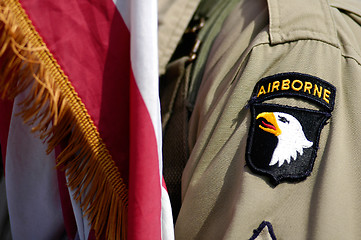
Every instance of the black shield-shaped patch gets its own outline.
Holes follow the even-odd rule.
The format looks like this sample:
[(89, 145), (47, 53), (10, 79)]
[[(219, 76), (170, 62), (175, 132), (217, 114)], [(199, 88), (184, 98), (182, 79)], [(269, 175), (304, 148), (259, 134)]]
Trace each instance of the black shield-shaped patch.
[(330, 115), (326, 112), (315, 111), (279, 105), (263, 104), (253, 104), (251, 108), (252, 116), (252, 121), (249, 135), (247, 153), (247, 159), (248, 165), (255, 171), (270, 176), (276, 185), (283, 180), (300, 180), (310, 175), (312, 170), (317, 151), (320, 134), (322, 129)]
[[(275, 186), (283, 181), (299, 181), (304, 179), (311, 174), (317, 153), (321, 131), (329, 118), (334, 105), (335, 97), (335, 88), (327, 82), (312, 76), (298, 73), (289, 73), (285, 74), (279, 74), (260, 80), (255, 87), (250, 103), (251, 114), (252, 118), (249, 132), (246, 155), (247, 164), (253, 172), (264, 175), (269, 176)], [(265, 99), (277, 98), (286, 96), (293, 96), (306, 98), (315, 103), (323, 110), (313, 110), (284, 105), (263, 103)]]

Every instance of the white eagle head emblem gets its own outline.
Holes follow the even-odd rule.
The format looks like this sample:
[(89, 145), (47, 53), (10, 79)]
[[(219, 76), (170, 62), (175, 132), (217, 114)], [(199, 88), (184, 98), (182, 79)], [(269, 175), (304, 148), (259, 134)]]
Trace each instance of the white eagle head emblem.
[(273, 153), (269, 166), (272, 166), (278, 163), (278, 167), (282, 166), (285, 161), (290, 164), (291, 158), (296, 161), (298, 154), (302, 156), (304, 148), (310, 148), (314, 143), (306, 139), (302, 126), (298, 120), (294, 117), (292, 115), (281, 112), (263, 112), (258, 114), (256, 118), (257, 119), (263, 118), (259, 127), (263, 130), (270, 133), (275, 135), (278, 139), (278, 143)]

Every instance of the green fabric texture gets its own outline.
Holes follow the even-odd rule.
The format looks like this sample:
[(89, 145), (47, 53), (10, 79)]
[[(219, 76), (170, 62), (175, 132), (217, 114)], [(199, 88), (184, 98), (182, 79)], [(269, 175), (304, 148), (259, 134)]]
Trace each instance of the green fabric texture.
[(197, 96), (198, 90), (200, 86), (202, 79), (204, 69), (210, 49), (216, 36), (217, 36), (222, 27), (223, 22), (230, 12), (239, 1), (240, 0), (232, 0), (228, 1), (218, 0), (213, 0), (209, 1), (202, 1), (200, 4), (194, 17), (196, 19), (205, 18), (206, 20), (205, 26), (202, 28), (198, 35), (198, 38), (201, 42), (201, 48), (194, 63), (192, 70), (190, 85), (189, 87), (188, 102), (191, 106), (193, 106)]

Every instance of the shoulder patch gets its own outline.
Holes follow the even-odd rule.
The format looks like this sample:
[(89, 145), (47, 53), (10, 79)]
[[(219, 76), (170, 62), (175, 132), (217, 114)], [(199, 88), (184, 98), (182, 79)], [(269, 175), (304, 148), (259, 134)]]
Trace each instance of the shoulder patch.
[[(308, 75), (296, 73), (284, 73), (262, 79), (256, 84), (250, 101), (251, 117), (251, 124), (248, 137), (246, 156), (247, 164), (253, 172), (270, 177), (272, 184), (277, 185), (283, 181), (301, 181), (311, 174), (316, 156), (321, 132), (327, 121), (331, 117), (331, 113), (334, 107), (336, 90), (334, 86), (318, 78)], [(322, 110), (314, 110), (275, 104), (264, 103), (263, 101), (274, 98), (287, 96), (293, 96), (307, 99), (312, 102), (316, 103)]]
[(263, 221), (258, 228), (253, 231), (253, 236), (248, 240), (255, 240), (268, 239), (277, 240), (276, 236), (275, 236), (273, 228), (270, 222), (264, 221)]

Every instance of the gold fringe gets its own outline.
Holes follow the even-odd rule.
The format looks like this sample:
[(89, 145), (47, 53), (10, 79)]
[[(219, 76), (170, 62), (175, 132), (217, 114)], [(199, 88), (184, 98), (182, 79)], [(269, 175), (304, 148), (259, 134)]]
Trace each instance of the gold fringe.
[(2, 97), (12, 99), (20, 93), (29, 88), (26, 92), (27, 96), (20, 104), (23, 110), (19, 113), (27, 124), (34, 126), (32, 130), (39, 133), (39, 137), (48, 143), (48, 154), (62, 142), (66, 142), (66, 148), (57, 158), (57, 167), (66, 171), (69, 187), (75, 191), (74, 198), (81, 203), (81, 207), (95, 231), (97, 239), (104, 235), (108, 239), (126, 239), (128, 196), (128, 191), (113, 160), (101, 138), (84, 105), (81, 101), (68, 79), (54, 58), (37, 32), (20, 4), (17, 0), (1, 0), (0, 7), (0, 91)]

